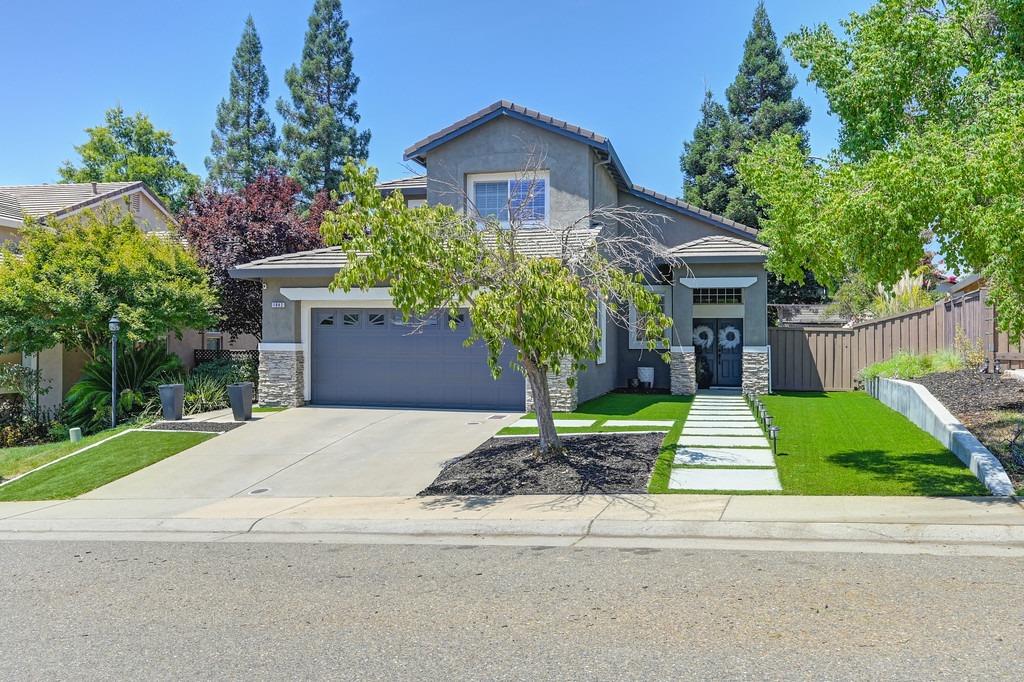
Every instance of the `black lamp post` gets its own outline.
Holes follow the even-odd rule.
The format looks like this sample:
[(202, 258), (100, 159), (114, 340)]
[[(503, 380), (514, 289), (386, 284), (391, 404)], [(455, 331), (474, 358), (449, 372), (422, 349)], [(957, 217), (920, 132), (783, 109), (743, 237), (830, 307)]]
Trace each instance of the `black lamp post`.
[(108, 325), (111, 335), (112, 372), (111, 375), (112, 386), (111, 405), (111, 429), (117, 426), (117, 400), (118, 396), (117, 375), (117, 356), (118, 334), (120, 327), (120, 321), (116, 315), (110, 318)]

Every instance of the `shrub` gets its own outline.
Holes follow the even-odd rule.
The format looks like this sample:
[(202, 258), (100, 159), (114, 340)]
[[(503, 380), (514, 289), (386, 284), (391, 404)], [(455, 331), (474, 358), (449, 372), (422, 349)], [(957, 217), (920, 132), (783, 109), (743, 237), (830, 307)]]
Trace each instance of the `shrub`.
[[(157, 385), (178, 380), (182, 372), (181, 362), (177, 357), (168, 353), (162, 344), (154, 343), (138, 346), (121, 347), (118, 352), (118, 420), (123, 421), (141, 412), (155, 394)], [(111, 385), (111, 354), (106, 350), (84, 366), (81, 379), (69, 391), (65, 399), (69, 425), (82, 427), (85, 432), (93, 432), (106, 427), (110, 421)]]
[(927, 355), (921, 355), (900, 351), (887, 360), (875, 363), (861, 370), (860, 377), (865, 380), (873, 379), (878, 377), (904, 379), (912, 379), (934, 373), (955, 371), (964, 368), (964, 362), (960, 355), (954, 351), (948, 350), (943, 350)]
[(229, 405), (225, 382), (219, 381), (215, 376), (193, 372), (185, 383), (184, 408), (186, 414), (195, 414), (220, 409)]
[(968, 367), (980, 367), (986, 359), (987, 355), (983, 343), (981, 339), (971, 340), (968, 336), (964, 328), (958, 325), (955, 332), (954, 347), (955, 351), (959, 354)]
[(20, 400), (0, 400), (0, 448), (30, 445), (60, 440), (62, 432), (66, 433), (66, 428), (61, 423), (61, 413), (59, 409), (43, 409), (35, 407), (26, 410), (26, 404)]
[(258, 379), (258, 363), (254, 360), (249, 358), (241, 359), (231, 359), (225, 358), (205, 362), (196, 366), (192, 371), (192, 376), (209, 376), (225, 386), (230, 383), (249, 381), (255, 384)]
[(926, 289), (923, 275), (913, 275), (909, 271), (905, 271), (899, 280), (889, 289), (880, 283), (877, 286), (877, 291), (872, 305), (874, 312), (882, 316), (899, 314), (929, 307), (934, 303), (931, 295)]

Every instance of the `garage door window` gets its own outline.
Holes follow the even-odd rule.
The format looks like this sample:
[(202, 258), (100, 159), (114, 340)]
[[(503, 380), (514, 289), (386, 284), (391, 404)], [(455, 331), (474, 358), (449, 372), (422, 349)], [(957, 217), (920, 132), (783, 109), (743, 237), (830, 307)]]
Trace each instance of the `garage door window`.
[(370, 327), (381, 327), (385, 326), (386, 320), (385, 314), (381, 313), (370, 313), (368, 316), (368, 323)]
[(333, 314), (329, 314), (319, 313), (317, 324), (324, 327), (329, 326), (333, 326), (335, 322), (335, 317)]
[(360, 325), (361, 317), (360, 313), (347, 313), (342, 316), (342, 320), (343, 326), (348, 327), (357, 327)]

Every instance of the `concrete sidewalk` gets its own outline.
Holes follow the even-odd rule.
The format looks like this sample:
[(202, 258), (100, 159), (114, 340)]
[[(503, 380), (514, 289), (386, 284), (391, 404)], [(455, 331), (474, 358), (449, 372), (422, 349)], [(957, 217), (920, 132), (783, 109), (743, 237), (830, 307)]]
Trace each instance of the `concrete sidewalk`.
[(826, 551), (865, 551), (1024, 555), (1024, 506), (1009, 498), (815, 497), (699, 495), (590, 495), (584, 496), (444, 497), (247, 497), (223, 499), (78, 499), (66, 501), (0, 503), (0, 539), (87, 539), (276, 542), (438, 542), (462, 544), (507, 544), (654, 547), (708, 547)]

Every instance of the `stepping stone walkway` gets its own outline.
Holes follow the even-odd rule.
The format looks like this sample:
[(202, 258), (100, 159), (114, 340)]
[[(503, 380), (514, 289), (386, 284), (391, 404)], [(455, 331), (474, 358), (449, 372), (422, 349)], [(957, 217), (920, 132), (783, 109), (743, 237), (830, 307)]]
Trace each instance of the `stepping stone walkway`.
[(782, 490), (769, 442), (743, 397), (738, 395), (699, 393), (695, 398), (683, 427), (669, 480), (669, 489), (731, 491), (769, 491)]

